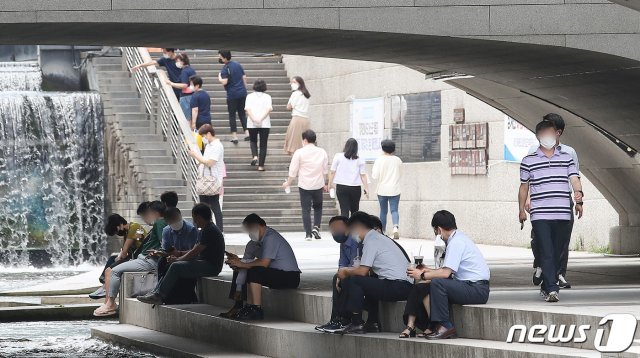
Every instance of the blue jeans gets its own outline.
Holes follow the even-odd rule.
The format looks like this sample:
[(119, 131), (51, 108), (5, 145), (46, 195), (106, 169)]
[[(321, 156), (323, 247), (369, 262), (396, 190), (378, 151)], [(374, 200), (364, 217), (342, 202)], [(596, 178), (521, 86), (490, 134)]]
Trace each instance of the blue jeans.
[(399, 205), (400, 195), (392, 196), (384, 196), (378, 195), (378, 198), (380, 206), (380, 219), (382, 223), (382, 227), (383, 231), (386, 231), (387, 219), (388, 207), (390, 207), (393, 225), (398, 227), (399, 223), (399, 214), (398, 209)]
[(181, 108), (184, 114), (186, 119), (191, 122), (192, 116), (192, 109), (190, 105), (190, 100), (191, 102), (192, 95), (184, 95), (180, 97), (179, 102)]

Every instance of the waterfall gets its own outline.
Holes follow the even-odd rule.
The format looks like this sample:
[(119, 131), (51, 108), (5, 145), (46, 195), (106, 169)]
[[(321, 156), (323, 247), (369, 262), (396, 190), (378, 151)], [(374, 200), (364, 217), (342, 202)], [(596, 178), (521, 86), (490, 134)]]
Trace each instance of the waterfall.
[(70, 92), (46, 92), (24, 91), (28, 89), (40, 88), (37, 74), (31, 74), (33, 66), (0, 65), (0, 88), (12, 90), (0, 93), (0, 266), (25, 266), (30, 264), (29, 257), (34, 252), (44, 252), (51, 264), (59, 266), (76, 265), (84, 262), (97, 263), (104, 255), (106, 245), (103, 238), (104, 192), (103, 184), (104, 168), (102, 110), (99, 95), (94, 93)]
[(41, 91), (42, 73), (37, 62), (0, 62), (0, 91)]

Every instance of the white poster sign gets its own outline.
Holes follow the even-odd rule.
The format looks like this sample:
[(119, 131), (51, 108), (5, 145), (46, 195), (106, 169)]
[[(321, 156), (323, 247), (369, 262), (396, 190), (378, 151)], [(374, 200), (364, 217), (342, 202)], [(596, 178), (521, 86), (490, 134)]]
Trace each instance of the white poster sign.
[(352, 137), (358, 141), (359, 151), (359, 156), (366, 160), (374, 160), (381, 155), (381, 142), (384, 138), (384, 98), (373, 98), (371, 99), (353, 99), (352, 108), (352, 118), (351, 127)]
[(504, 160), (511, 162), (521, 162), (522, 158), (528, 154), (528, 151), (531, 146), (538, 144), (535, 134), (512, 118), (505, 116), (504, 137)]

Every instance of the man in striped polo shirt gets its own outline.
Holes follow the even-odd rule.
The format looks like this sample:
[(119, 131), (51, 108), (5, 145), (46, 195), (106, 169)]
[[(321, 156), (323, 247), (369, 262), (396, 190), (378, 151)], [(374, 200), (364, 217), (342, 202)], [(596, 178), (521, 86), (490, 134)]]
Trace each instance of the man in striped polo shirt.
[(571, 156), (557, 148), (557, 129), (555, 123), (551, 121), (542, 121), (536, 125), (536, 135), (541, 145), (536, 152), (523, 158), (520, 170), (521, 184), (519, 190), (519, 222), (524, 223), (527, 219), (527, 212), (525, 206), (529, 192), (531, 197), (530, 212), (533, 230), (535, 234), (535, 242), (540, 251), (543, 281), (542, 286), (546, 302), (557, 302), (559, 287), (557, 283), (561, 252), (571, 233), (571, 191), (573, 187), (576, 206), (576, 215), (580, 219), (583, 211), (582, 198), (582, 189), (578, 172)]

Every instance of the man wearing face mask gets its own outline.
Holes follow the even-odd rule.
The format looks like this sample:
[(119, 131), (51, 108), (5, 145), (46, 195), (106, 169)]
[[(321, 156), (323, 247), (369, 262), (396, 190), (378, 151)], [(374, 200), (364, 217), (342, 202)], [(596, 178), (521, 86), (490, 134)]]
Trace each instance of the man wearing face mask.
[(267, 226), (265, 221), (255, 213), (247, 216), (242, 223), (244, 230), (248, 232), (252, 241), (260, 241), (262, 248), (262, 252), (260, 258), (248, 263), (243, 262), (236, 257), (228, 259), (228, 264), (235, 269), (248, 269), (246, 282), (248, 286), (247, 305), (238, 312), (235, 318), (241, 320), (262, 320), (264, 316), (261, 292), (262, 286), (274, 289), (296, 289), (299, 285), (301, 272), (298, 266), (296, 257), (291, 247), (285, 238), (275, 230)]
[[(429, 303), (426, 315), (431, 321), (430, 328), (425, 331), (427, 339), (444, 339), (456, 337), (456, 330), (450, 320), (449, 309), (450, 304), (485, 304), (489, 296), (489, 288), (490, 270), (482, 254), (473, 241), (460, 231), (458, 231), (454, 215), (446, 210), (442, 210), (435, 213), (432, 219), (431, 224), (435, 234), (447, 244), (443, 266), (438, 269), (423, 268), (407, 269), (407, 274), (411, 277), (428, 283), (426, 290), (422, 290), (422, 297), (428, 297)], [(422, 303), (421, 299), (416, 301)]]
[[(343, 267), (337, 272), (336, 290), (339, 292), (344, 290), (345, 299), (339, 311), (350, 316), (348, 324), (334, 330), (325, 329), (326, 332), (345, 334), (360, 334), (368, 332), (361, 313), (365, 308), (367, 300), (391, 302), (406, 300), (414, 282), (408, 278), (406, 271), (409, 260), (405, 253), (397, 243), (375, 229), (378, 224), (371, 215), (363, 212), (356, 212), (348, 219), (348, 226), (352, 236), (359, 242), (363, 242), (363, 251), (360, 265), (356, 267)], [(371, 270), (377, 277), (369, 276)]]
[[(131, 72), (134, 72), (142, 68), (145, 68), (151, 66), (161, 66), (165, 68), (170, 81), (176, 83), (180, 82), (181, 69), (176, 64), (176, 60), (177, 56), (174, 48), (162, 48), (163, 54), (161, 58), (137, 65), (131, 68)], [(181, 90), (177, 88), (174, 88), (174, 93), (179, 100), (180, 96)]]
[[(580, 170), (579, 159), (575, 150), (570, 146), (560, 142), (560, 139), (565, 129), (565, 121), (560, 115), (553, 113), (548, 113), (543, 117), (543, 121), (551, 121), (556, 125), (557, 135), (556, 147), (562, 152), (569, 154), (572, 158), (576, 167), (576, 170), (579, 174)], [(560, 257), (561, 262), (559, 269), (558, 280), (560, 288), (571, 288), (571, 284), (566, 279), (570, 239), (571, 233), (568, 238), (563, 247)], [(532, 282), (535, 286), (539, 286), (542, 281), (542, 268), (540, 262), (540, 254), (538, 248), (535, 243), (535, 236), (532, 229), (531, 236), (531, 246), (534, 256), (534, 260), (533, 264), (534, 270)], [(540, 145), (532, 145), (529, 149), (528, 154), (530, 155), (535, 154)], [(530, 198), (528, 198), (524, 208), (529, 212), (530, 208)], [(573, 216), (572, 214), (571, 225), (571, 229), (573, 226)], [(573, 209), (573, 200), (571, 203)]]
[(179, 256), (170, 256), (167, 261), (171, 264), (166, 274), (158, 283), (152, 292), (144, 296), (136, 297), (140, 302), (151, 304), (164, 304), (179, 281), (187, 279), (196, 279), (201, 277), (216, 276), (220, 273), (223, 265), (225, 244), (224, 237), (220, 230), (212, 223), (212, 212), (208, 205), (200, 203), (194, 206), (192, 210), (192, 216), (194, 222), (200, 230), (197, 244), (191, 249), (185, 252), (178, 252)]
[(230, 50), (219, 50), (219, 61), (223, 66), (218, 76), (218, 80), (223, 86), (227, 94), (227, 103), (230, 129), (232, 138), (231, 143), (238, 144), (237, 131), (236, 112), (240, 120), (245, 137), (245, 142), (250, 140), (247, 129), (247, 118), (245, 110), (245, 105), (247, 94), (247, 77), (242, 66), (237, 62), (231, 60), (232, 56)]
[(566, 242), (570, 237), (572, 225), (572, 213), (571, 192), (573, 188), (576, 215), (581, 218), (583, 212), (582, 189), (579, 174), (571, 155), (560, 151), (557, 147), (557, 129), (553, 121), (542, 121), (536, 125), (536, 135), (541, 145), (536, 152), (523, 158), (520, 170), (521, 183), (518, 196), (519, 200), (519, 220), (522, 226), (527, 219), (526, 201), (530, 197), (530, 212), (534, 236), (534, 242), (539, 251), (540, 264), (542, 268), (542, 286), (541, 290), (547, 302), (557, 302), (559, 298), (558, 272), (561, 264), (560, 257)]

